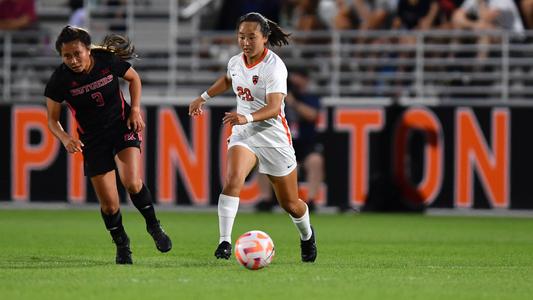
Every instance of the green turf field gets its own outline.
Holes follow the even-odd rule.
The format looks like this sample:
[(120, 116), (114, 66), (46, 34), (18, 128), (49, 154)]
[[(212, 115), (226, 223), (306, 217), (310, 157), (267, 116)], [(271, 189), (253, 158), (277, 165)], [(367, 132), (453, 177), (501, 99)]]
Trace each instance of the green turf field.
[(160, 218), (166, 230), (173, 239), (174, 249), (166, 254), (158, 253), (146, 231), (140, 215), (132, 211), (124, 212), (124, 222), (132, 242), (134, 266), (118, 266), (114, 264), (114, 248), (97, 211), (79, 210), (0, 210), (0, 299), (303, 299), (533, 299), (533, 218), (461, 217), (362, 214), (312, 216), (319, 248), (317, 263), (305, 265), (299, 261), (299, 248), (297, 232), (287, 215), (239, 213), (234, 230), (234, 236), (252, 229), (264, 230), (273, 238), (277, 254), (268, 269), (249, 271), (240, 266), (233, 257), (230, 261), (217, 261), (212, 255), (218, 241), (217, 217), (215, 213), (193, 213), (161, 212)]

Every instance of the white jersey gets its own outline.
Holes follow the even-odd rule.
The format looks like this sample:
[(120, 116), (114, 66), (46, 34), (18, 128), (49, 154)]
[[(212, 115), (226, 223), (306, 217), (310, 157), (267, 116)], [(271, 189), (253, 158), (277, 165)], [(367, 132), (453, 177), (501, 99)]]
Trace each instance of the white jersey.
[[(227, 74), (228, 78), (231, 78), (233, 90), (236, 95), (237, 107), (237, 113), (244, 115), (252, 113), (266, 106), (266, 95), (272, 93), (278, 93), (287, 94), (287, 78), (288, 74), (287, 69), (281, 58), (272, 51), (266, 48), (258, 63), (248, 67), (245, 62), (243, 53), (234, 56), (229, 60)], [(292, 146), (292, 140), (291, 135), (284, 111), (285, 105), (283, 100), (280, 112), (276, 118), (240, 125), (233, 126), (231, 139), (245, 141), (248, 145), (258, 147), (281, 147)]]
[[(488, 0), (487, 5), (489, 9), (498, 10), (499, 12), (496, 21), (500, 28), (505, 30), (509, 30), (518, 33), (523, 33), (525, 29), (518, 9), (514, 1), (512, 0)], [(479, 10), (480, 0), (467, 0), (462, 3), (461, 8), (468, 13), (479, 17)]]

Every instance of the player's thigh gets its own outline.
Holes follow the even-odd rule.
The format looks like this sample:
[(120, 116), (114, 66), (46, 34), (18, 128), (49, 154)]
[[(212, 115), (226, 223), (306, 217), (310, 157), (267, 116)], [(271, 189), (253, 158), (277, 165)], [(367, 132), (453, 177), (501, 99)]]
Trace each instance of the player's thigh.
[(118, 152), (115, 157), (115, 161), (119, 175), (121, 181), (126, 188), (130, 192), (138, 192), (142, 186), (142, 182), (140, 176), (140, 168), (141, 156), (140, 149), (136, 147), (128, 147)]
[(257, 157), (251, 148), (245, 145), (237, 144), (229, 146), (227, 158), (226, 181), (234, 179), (244, 182), (245, 178), (251, 171), (254, 167), (257, 161)]
[(297, 170), (293, 169), (290, 173), (284, 176), (276, 176), (270, 175), (268, 176), (272, 185), (274, 191), (279, 203), (283, 206), (290, 203), (298, 201), (298, 193), (297, 174)]

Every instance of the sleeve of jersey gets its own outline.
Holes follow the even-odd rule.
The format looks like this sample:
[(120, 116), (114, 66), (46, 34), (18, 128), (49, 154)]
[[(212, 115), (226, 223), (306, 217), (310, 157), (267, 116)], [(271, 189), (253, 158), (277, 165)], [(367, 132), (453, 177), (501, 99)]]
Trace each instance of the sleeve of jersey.
[(132, 65), (128, 62), (121, 59), (115, 55), (112, 55), (110, 69), (113, 74), (120, 77), (123, 77), (127, 71), (131, 66)]
[(288, 73), (285, 65), (281, 62), (276, 62), (270, 70), (269, 74), (267, 75), (266, 86), (266, 94), (275, 93), (280, 93), (287, 94), (287, 83)]
[(60, 88), (60, 86), (56, 73), (54, 73), (49, 80), (45, 88), (44, 96), (49, 98), (54, 101), (60, 103), (64, 101), (64, 92), (62, 88)]
[(232, 61), (230, 60), (227, 65), (227, 69), (226, 76), (227, 78), (231, 78), (231, 74), (230, 70), (232, 63)]

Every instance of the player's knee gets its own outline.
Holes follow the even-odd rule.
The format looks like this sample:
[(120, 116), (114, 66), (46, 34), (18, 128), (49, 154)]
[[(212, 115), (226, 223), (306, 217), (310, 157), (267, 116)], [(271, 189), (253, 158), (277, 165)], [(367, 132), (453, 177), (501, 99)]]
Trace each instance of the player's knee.
[(243, 185), (246, 177), (240, 176), (237, 174), (228, 174), (226, 177), (224, 185), (224, 189), (236, 190), (240, 190), (240, 187), (241, 189)]
[(101, 202), (101, 210), (104, 214), (108, 215), (112, 215), (116, 213), (119, 209), (119, 204), (117, 203), (111, 203)]
[(295, 201), (281, 201), (280, 206), (288, 213), (292, 215), (296, 214), (298, 209), (298, 203)]
[(142, 181), (139, 179), (129, 179), (123, 181), (124, 188), (126, 189), (129, 194), (136, 194), (140, 192), (142, 188)]

